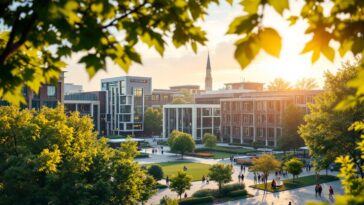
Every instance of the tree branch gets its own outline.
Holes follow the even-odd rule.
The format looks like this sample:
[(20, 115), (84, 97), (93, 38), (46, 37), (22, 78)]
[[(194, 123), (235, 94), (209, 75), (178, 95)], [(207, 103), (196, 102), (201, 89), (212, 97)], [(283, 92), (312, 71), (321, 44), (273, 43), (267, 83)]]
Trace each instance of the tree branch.
[(30, 18), (29, 22), (26, 25), (26, 26), (22, 32), (22, 35), (18, 41), (14, 43), (15, 35), (16, 37), (16, 32), (18, 25), (20, 21), (19, 19), (20, 15), (20, 13), (19, 13), (16, 20), (15, 21), (6, 46), (3, 52), (0, 56), (0, 65), (4, 64), (5, 60), (14, 52), (19, 49), (20, 46), (24, 44), (27, 39), (30, 32), (35, 22), (36, 18), (35, 14), (33, 14)]
[(114, 23), (121, 20), (131, 14), (136, 12), (148, 3), (147, 0), (145, 0), (143, 3), (131, 10), (130, 10), (124, 14), (119, 17), (114, 19), (110, 22), (107, 24), (101, 27), (104, 29), (109, 27), (113, 25), (114, 25)]

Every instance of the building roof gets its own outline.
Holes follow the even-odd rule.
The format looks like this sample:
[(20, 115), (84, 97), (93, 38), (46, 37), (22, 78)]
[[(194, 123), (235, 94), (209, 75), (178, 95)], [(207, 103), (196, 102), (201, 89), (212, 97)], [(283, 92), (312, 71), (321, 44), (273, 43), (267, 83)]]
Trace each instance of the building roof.
[(100, 96), (98, 95), (102, 92), (106, 92), (104, 91), (89, 91), (91, 92), (86, 92), (74, 93), (63, 96), (65, 101), (69, 100), (73, 100), (73, 101), (77, 100), (96, 101), (100, 100)]
[(166, 89), (155, 89), (151, 92), (154, 94), (159, 94), (157, 93), (162, 94), (174, 94), (179, 93), (174, 90)]
[(185, 89), (183, 88), (188, 89), (198, 89), (201, 87), (198, 85), (179, 85), (177, 86), (170, 86), (170, 88), (171, 90), (176, 89)]

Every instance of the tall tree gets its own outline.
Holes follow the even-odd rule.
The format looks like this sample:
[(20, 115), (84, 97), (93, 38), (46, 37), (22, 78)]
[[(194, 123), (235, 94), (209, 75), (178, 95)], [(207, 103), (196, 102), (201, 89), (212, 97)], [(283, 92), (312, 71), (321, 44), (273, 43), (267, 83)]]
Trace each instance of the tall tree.
[[(279, 170), (281, 166), (281, 162), (276, 159), (273, 155), (268, 154), (264, 154), (257, 158), (252, 159), (252, 163), (251, 170), (255, 172), (262, 172), (264, 177), (267, 179), (270, 173), (274, 171), (278, 171)], [(267, 188), (267, 180), (264, 181), (265, 185), (265, 191)]]
[(108, 146), (105, 138), (98, 140), (93, 128), (92, 119), (86, 116), (80, 117), (76, 112), (67, 117), (62, 106), (52, 109), (43, 107), (39, 112), (32, 110), (21, 110), (12, 106), (0, 107), (0, 182), (1, 186), (0, 203), (5, 204), (104, 204), (135, 204), (150, 198), (143, 193), (153, 193), (155, 181), (143, 171), (139, 165), (132, 158), (137, 154), (136, 143), (130, 141), (123, 145), (120, 150), (113, 149)]
[(277, 78), (275, 79), (271, 82), (270, 83), (268, 86), (268, 90), (273, 91), (283, 91), (290, 90), (292, 89), (290, 83), (281, 78)]
[(176, 136), (171, 138), (172, 140), (169, 141), (171, 150), (173, 152), (177, 152), (181, 154), (181, 158), (183, 159), (184, 154), (187, 152), (193, 152), (195, 148), (195, 143), (191, 135), (186, 133), (180, 132), (176, 132), (177, 134)]
[(336, 157), (349, 154), (354, 160), (362, 177), (364, 176), (362, 168), (364, 164), (364, 162), (360, 157), (360, 152), (355, 149), (356, 145), (360, 140), (360, 132), (352, 129), (347, 129), (355, 122), (364, 119), (364, 102), (358, 102), (358, 104), (351, 108), (344, 110), (339, 110), (335, 109), (337, 104), (348, 95), (352, 95), (355, 93), (355, 89), (349, 88), (345, 85), (358, 74), (358, 69), (357, 65), (349, 65), (347, 64), (335, 74), (329, 73), (325, 73), (325, 83), (324, 92), (318, 95), (315, 99), (315, 103), (310, 105), (310, 113), (304, 117), (305, 123), (300, 128), (300, 135), (304, 140), (306, 145), (310, 148), (310, 153), (320, 165), (320, 161), (325, 162), (334, 162)]
[(163, 117), (161, 110), (162, 109), (154, 108), (149, 108), (145, 111), (144, 116), (144, 131), (146, 135), (155, 135), (155, 134), (159, 135), (162, 133)]
[(172, 38), (173, 45), (177, 48), (189, 44), (196, 53), (198, 44), (204, 45), (207, 40), (205, 32), (197, 24), (197, 20), (203, 20), (207, 13), (208, 5), (213, 2), (219, 2), (214, 0), (198, 1), (189, 1), (185, 0), (173, 1), (156, 0), (150, 1), (146, 0), (134, 1), (129, 0), (121, 1), (87, 1), (83, 0), (61, 1), (30, 1), (23, 3), (13, 0), (0, 1), (0, 20), (4, 31), (0, 33), (0, 66), (2, 70), (0, 77), (0, 97), (13, 103), (24, 102), (21, 92), (21, 87), (25, 85), (37, 92), (41, 83), (48, 83), (58, 78), (61, 71), (65, 66), (62, 58), (69, 57), (74, 53), (81, 55), (79, 63), (84, 64), (90, 77), (94, 76), (98, 71), (106, 69), (106, 59), (109, 59), (125, 71), (129, 69), (132, 63), (142, 63), (141, 57), (135, 46), (139, 43), (152, 47), (162, 56), (164, 52), (168, 36)]
[(223, 164), (219, 163), (221, 164), (215, 164), (209, 168), (209, 172), (208, 176), (209, 176), (211, 180), (216, 181), (218, 184), (220, 194), (221, 192), (222, 186), (226, 183), (230, 182), (232, 179), (231, 177), (233, 173), (233, 169), (231, 165), (227, 164)]
[(278, 140), (278, 144), (279, 148), (285, 151), (287, 151), (291, 149), (295, 150), (299, 148), (300, 147), (304, 146), (304, 142), (302, 138), (300, 136), (298, 132), (299, 127), (303, 122), (304, 114), (302, 110), (298, 107), (293, 104), (289, 104), (287, 108), (284, 111), (282, 117), (282, 134), (279, 138)]
[(178, 171), (177, 175), (171, 177), (171, 181), (170, 186), (169, 186), (171, 190), (176, 192), (179, 196), (181, 201), (181, 195), (187, 190), (189, 190), (192, 185), (191, 182), (192, 181), (192, 177), (188, 175), (184, 172), (180, 171)]
[(313, 78), (303, 78), (301, 79), (296, 82), (295, 89), (300, 90), (312, 90), (318, 88), (318, 86), (316, 80)]

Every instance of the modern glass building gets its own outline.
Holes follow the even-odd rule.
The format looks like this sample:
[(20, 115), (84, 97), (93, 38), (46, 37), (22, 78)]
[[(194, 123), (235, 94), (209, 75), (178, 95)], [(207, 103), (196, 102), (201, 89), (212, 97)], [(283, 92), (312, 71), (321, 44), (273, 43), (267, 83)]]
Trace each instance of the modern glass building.
[(152, 91), (152, 79), (148, 77), (122, 76), (124, 77), (119, 77), (104, 79), (101, 80), (101, 90), (106, 92), (106, 131), (107, 135), (117, 135), (121, 136), (132, 135), (143, 130), (145, 103), (145, 96), (151, 95)]
[(200, 104), (169, 104), (163, 106), (163, 137), (168, 138), (173, 130), (178, 130), (187, 133), (191, 134), (195, 140), (201, 140), (203, 135), (206, 133), (211, 133), (219, 137), (220, 135), (220, 105)]

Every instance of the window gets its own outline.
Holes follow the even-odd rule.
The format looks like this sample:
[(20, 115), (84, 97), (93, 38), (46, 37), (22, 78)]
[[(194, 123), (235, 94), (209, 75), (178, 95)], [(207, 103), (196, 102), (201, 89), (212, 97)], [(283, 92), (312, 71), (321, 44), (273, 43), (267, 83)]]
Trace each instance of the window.
[(54, 86), (47, 86), (47, 96), (50, 97), (54, 97), (56, 94), (56, 87)]
[(137, 97), (139, 97), (143, 96), (143, 88), (134, 88), (133, 91), (133, 95)]

